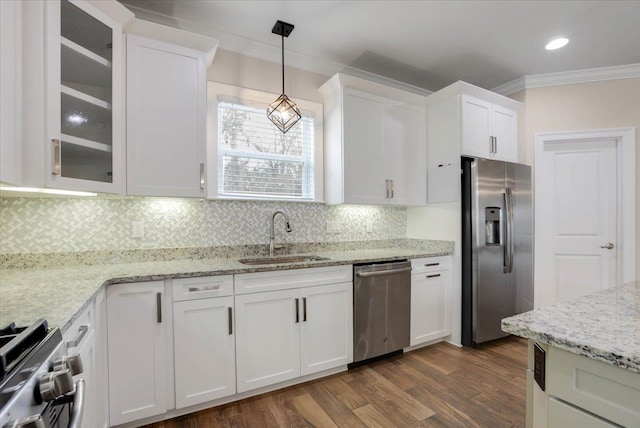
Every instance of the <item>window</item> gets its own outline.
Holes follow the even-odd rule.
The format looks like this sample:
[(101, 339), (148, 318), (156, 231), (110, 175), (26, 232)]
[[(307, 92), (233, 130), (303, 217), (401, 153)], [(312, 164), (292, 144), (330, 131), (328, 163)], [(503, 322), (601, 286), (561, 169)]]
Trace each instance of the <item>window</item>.
[(215, 139), (217, 147), (217, 194), (219, 198), (296, 200), (307, 201), (318, 201), (322, 199), (322, 105), (302, 100), (295, 100), (301, 110), (302, 119), (284, 135), (269, 120), (266, 115), (266, 107), (277, 95), (238, 88), (226, 85), (210, 83), (210, 101), (215, 101), (215, 107), (210, 103), (210, 115), (215, 115)]

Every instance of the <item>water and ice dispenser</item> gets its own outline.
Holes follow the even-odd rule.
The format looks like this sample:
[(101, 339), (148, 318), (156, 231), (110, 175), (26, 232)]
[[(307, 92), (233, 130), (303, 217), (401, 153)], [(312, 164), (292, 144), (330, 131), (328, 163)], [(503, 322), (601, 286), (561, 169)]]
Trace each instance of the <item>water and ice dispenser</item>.
[(485, 246), (499, 246), (501, 243), (501, 207), (485, 207)]

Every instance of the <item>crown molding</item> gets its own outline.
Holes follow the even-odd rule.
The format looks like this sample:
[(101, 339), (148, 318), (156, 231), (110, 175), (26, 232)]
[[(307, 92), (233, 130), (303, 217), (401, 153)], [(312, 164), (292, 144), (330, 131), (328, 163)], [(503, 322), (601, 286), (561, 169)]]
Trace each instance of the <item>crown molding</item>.
[(587, 69), (554, 73), (528, 75), (496, 87), (492, 91), (505, 96), (526, 89), (531, 88), (551, 86), (612, 80), (627, 78), (640, 77), (640, 64), (631, 64), (626, 65)]

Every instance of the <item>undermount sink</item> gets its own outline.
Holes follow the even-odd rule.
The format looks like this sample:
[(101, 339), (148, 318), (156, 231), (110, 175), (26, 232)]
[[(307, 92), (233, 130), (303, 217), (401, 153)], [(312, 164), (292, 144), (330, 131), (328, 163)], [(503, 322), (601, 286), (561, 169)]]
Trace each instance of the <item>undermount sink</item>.
[(251, 258), (239, 259), (240, 263), (251, 265), (276, 264), (294, 263), (307, 262), (329, 260), (329, 258), (311, 255), (307, 255), (305, 256), (283, 256), (263, 257)]

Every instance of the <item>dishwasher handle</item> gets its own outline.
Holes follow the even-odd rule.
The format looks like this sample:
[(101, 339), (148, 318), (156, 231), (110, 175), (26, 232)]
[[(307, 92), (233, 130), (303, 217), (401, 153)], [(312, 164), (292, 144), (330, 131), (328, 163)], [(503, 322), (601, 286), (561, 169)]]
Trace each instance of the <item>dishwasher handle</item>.
[(410, 267), (405, 267), (407, 268), (395, 269), (385, 270), (381, 271), (363, 272), (356, 272), (355, 276), (364, 277), (370, 277), (386, 275), (394, 274), (398, 273), (411, 271), (413, 269)]

